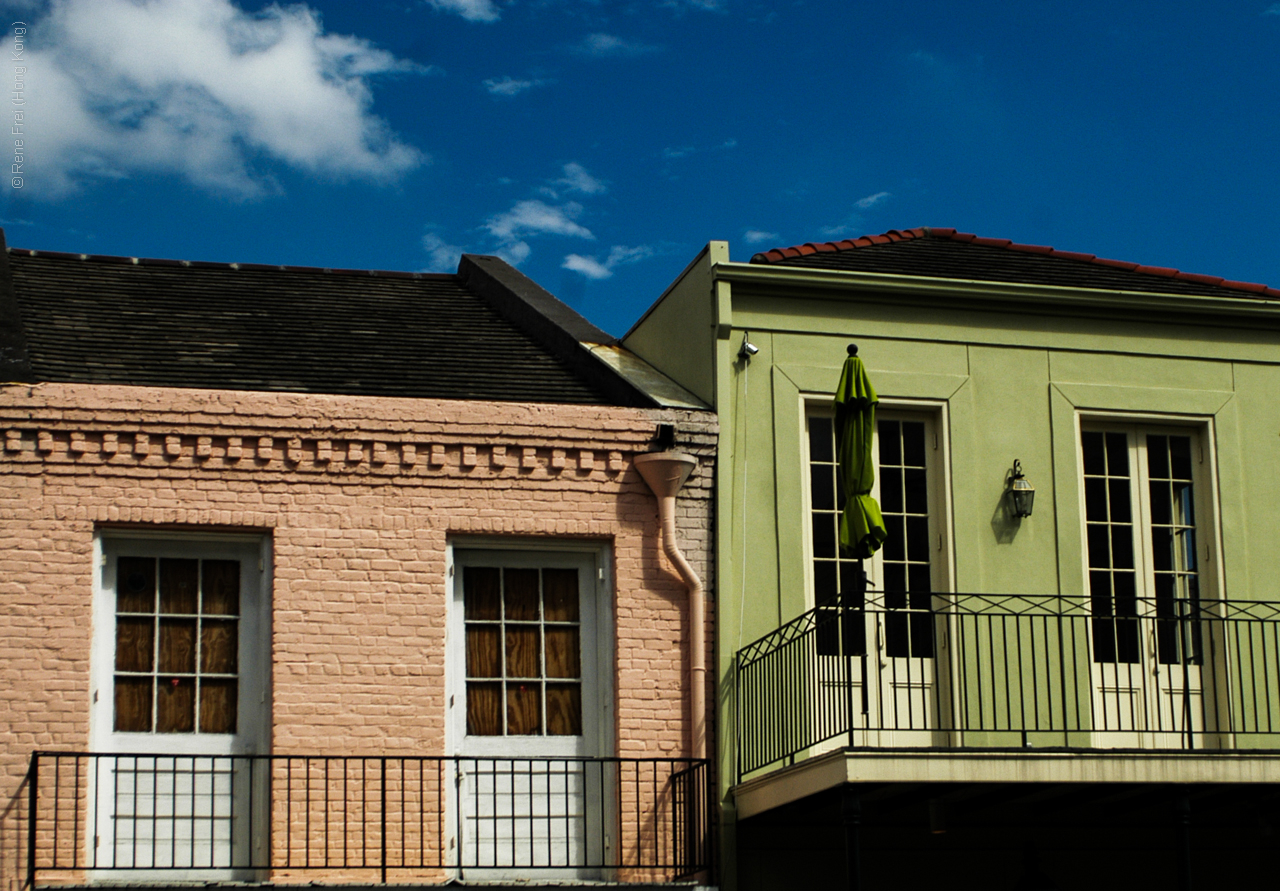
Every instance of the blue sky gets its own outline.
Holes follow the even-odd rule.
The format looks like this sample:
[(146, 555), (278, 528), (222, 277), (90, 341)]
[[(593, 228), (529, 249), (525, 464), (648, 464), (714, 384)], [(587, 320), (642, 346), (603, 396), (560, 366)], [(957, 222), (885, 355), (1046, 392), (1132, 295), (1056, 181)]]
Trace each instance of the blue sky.
[(10, 245), (76, 252), (357, 268), (453, 271), (460, 251), (501, 254), (607, 331), (621, 335), (709, 239), (728, 239), (736, 261), (766, 248), (930, 225), (1280, 287), (1280, 2), (893, 3), (738, 0), (338, 0), (267, 6), (253, 0), (0, 0), (9, 21), (25, 22), (23, 62), (23, 187), (0, 182), (0, 213)]

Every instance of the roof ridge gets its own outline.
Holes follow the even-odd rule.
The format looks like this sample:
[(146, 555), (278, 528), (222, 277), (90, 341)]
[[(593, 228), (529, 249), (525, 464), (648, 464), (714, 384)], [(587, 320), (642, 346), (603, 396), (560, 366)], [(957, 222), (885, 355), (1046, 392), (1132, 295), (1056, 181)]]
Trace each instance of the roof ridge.
[(819, 253), (838, 252), (876, 245), (926, 238), (934, 238), (1037, 254), (1113, 267), (1144, 274), (1243, 291), (1258, 295), (1280, 297), (1280, 290), (1263, 284), (1228, 280), (1222, 277), (1183, 272), (1169, 267), (1148, 266), (1136, 263), (1102, 258), (1087, 253), (1059, 250), (1049, 246), (1016, 243), (1009, 239), (983, 237), (945, 227), (918, 227), (905, 230), (893, 230), (877, 235), (868, 235), (832, 242), (810, 243), (760, 252), (753, 255), (750, 262), (763, 264)]
[(456, 273), (433, 273), (392, 270), (360, 269), (232, 262), (199, 261), (159, 258), (147, 258), (28, 249), (8, 247), (6, 251), (9, 255), (94, 262), (121, 265), (210, 269), (221, 269), (239, 271), (271, 271), (305, 273), (319, 273), (335, 275), (401, 278), (428, 280), (457, 278)]

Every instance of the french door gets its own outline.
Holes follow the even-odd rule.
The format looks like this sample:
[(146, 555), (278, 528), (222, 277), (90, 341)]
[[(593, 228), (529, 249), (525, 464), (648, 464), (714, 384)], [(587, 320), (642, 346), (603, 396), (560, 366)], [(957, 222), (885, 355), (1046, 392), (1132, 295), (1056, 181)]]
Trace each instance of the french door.
[(1202, 744), (1206, 711), (1202, 672), (1208, 643), (1200, 612), (1213, 576), (1200, 570), (1210, 536), (1204, 446), (1199, 431), (1175, 428), (1109, 425), (1083, 428), (1081, 435), (1088, 575), (1094, 730), (1100, 742), (1114, 746), (1171, 747)]
[(936, 610), (935, 600), (945, 588), (945, 577), (940, 488), (942, 473), (937, 418), (927, 413), (878, 411), (873, 453), (877, 478), (872, 493), (880, 505), (888, 535), (881, 549), (869, 560), (857, 560), (838, 551), (836, 533), (843, 496), (836, 471), (833, 424), (829, 416), (814, 413), (809, 416), (808, 453), (812, 534), (814, 601), (833, 604), (819, 620), (817, 673), (822, 715), (848, 715), (857, 743), (869, 745), (933, 745), (943, 724), (939, 708), (946, 695), (945, 620)]
[(265, 860), (266, 774), (247, 757), (264, 750), (266, 673), (264, 565), (261, 541), (130, 539), (112, 537), (101, 542), (100, 582), (95, 600), (92, 791), (89, 863), (107, 870), (129, 870), (132, 879), (169, 875), (176, 869), (197, 880), (253, 879), (251, 868)]
[(602, 664), (597, 644), (597, 562), (593, 554), (460, 550), (455, 552), (455, 592), (450, 624), (451, 716), (457, 767), (454, 786), (455, 831), (461, 876), (476, 879), (526, 878), (531, 877), (588, 879), (600, 877), (587, 867), (605, 862), (608, 838), (602, 790), (615, 782), (613, 765), (599, 760), (601, 741)]

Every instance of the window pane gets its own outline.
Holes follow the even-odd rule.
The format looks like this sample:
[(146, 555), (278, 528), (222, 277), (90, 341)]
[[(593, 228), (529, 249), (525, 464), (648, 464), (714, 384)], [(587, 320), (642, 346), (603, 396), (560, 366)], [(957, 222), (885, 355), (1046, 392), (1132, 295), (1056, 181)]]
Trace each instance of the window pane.
[(1101, 476), (1106, 474), (1106, 468), (1104, 452), (1103, 434), (1099, 432), (1084, 431), (1082, 435), (1082, 447), (1084, 470), (1085, 475)]
[(164, 558), (160, 561), (160, 612), (171, 614), (193, 614), (197, 612), (198, 570), (199, 561), (192, 559), (176, 559)]
[(1110, 545), (1109, 526), (1102, 524), (1088, 524), (1087, 529), (1088, 555), (1088, 565), (1092, 568), (1110, 568)]
[(541, 656), (538, 626), (512, 626), (508, 625), (505, 632), (506, 646), (506, 676), (512, 678), (537, 678), (541, 676)]
[(832, 420), (827, 417), (816, 416), (809, 418), (809, 438), (810, 460), (814, 462), (823, 462), (830, 463), (834, 462), (833, 447), (834, 437)]
[(1191, 480), (1192, 474), (1191, 441), (1189, 437), (1183, 436), (1169, 436), (1169, 442), (1172, 477), (1179, 480)]
[(150, 672), (153, 668), (154, 644), (154, 620), (149, 618), (139, 618), (119, 617), (116, 623), (117, 640), (116, 645), (116, 669), (120, 671), (137, 672)]
[(909, 591), (914, 592), (923, 592), (927, 593), (931, 591), (931, 580), (930, 565), (922, 563), (916, 563), (908, 565), (908, 575)]
[(581, 687), (577, 684), (548, 684), (546, 692), (547, 704), (547, 735), (565, 735), (576, 736), (582, 734), (582, 718)]
[(904, 518), (897, 516), (884, 516), (887, 537), (882, 547), (884, 559), (890, 561), (899, 561), (905, 559), (906, 554), (905, 547), (905, 527)]
[(926, 471), (922, 468), (912, 468), (905, 471), (905, 509), (908, 513), (923, 514), (928, 514), (928, 505), (926, 479)]
[(811, 503), (812, 509), (826, 511), (835, 510), (837, 507), (835, 499), (835, 483), (833, 469), (833, 465), (818, 464), (810, 466)]
[(472, 735), (502, 735), (502, 698), (501, 683), (467, 683), (467, 734)]
[(151, 732), (153, 678), (117, 677), (115, 681), (115, 709), (114, 730), (121, 732)]
[(1108, 481), (1110, 496), (1109, 503), (1110, 519), (1114, 522), (1128, 523), (1132, 521), (1130, 487), (1128, 478), (1121, 478)]
[(577, 678), (581, 676), (579, 629), (575, 627), (547, 627), (545, 631), (546, 645), (546, 677), (551, 678)]
[(838, 593), (836, 588), (837, 564), (835, 560), (814, 560), (814, 585), (816, 602), (821, 603), (833, 597)]
[(881, 499), (880, 504), (882, 512), (893, 513), (901, 513), (904, 507), (902, 470), (898, 468), (882, 466), (880, 470), (880, 491)]
[(1111, 530), (1113, 567), (1119, 569), (1131, 569), (1135, 568), (1133, 549), (1133, 527), (1126, 525), (1112, 525)]
[(898, 421), (880, 421), (877, 426), (880, 465), (902, 465), (902, 452), (900, 440), (900, 425)]
[(117, 611), (123, 613), (134, 612), (155, 613), (155, 558), (119, 557), (117, 563)]
[(812, 518), (813, 546), (815, 557), (836, 558), (836, 531), (837, 515), (832, 513), (813, 513)]
[(911, 421), (902, 423), (902, 433), (904, 460), (903, 464), (907, 466), (918, 467), (926, 466), (926, 451), (925, 428), (923, 422)]
[(1088, 478), (1085, 482), (1086, 519), (1092, 521), (1104, 521), (1108, 518), (1107, 503), (1107, 484), (1104, 479)]
[(238, 669), (238, 621), (233, 619), (229, 620), (205, 619), (201, 631), (201, 671), (216, 674), (235, 674)]
[(1110, 476), (1129, 476), (1128, 439), (1125, 433), (1105, 433), (1107, 457), (1107, 471)]
[(535, 735), (541, 733), (541, 683), (522, 684), (510, 683), (507, 688), (507, 735)]
[(237, 685), (234, 680), (202, 679), (200, 686), (200, 732), (205, 733), (235, 733), (237, 718)]
[(204, 560), (202, 564), (202, 612), (206, 614), (221, 615), (239, 615), (239, 607), (240, 563), (233, 560)]
[(1154, 479), (1167, 479), (1169, 475), (1168, 446), (1168, 437), (1157, 435), (1150, 435), (1146, 437), (1148, 453), (1148, 468), (1150, 477)]
[(193, 732), (195, 725), (195, 678), (161, 678), (158, 685), (157, 698), (157, 722), (156, 731), (161, 733), (172, 732)]
[(196, 621), (189, 619), (172, 620), (167, 619), (160, 622), (159, 663), (159, 671), (163, 673), (173, 673), (194, 674), (196, 664)]
[(579, 620), (579, 610), (578, 571), (574, 569), (543, 569), (544, 600), (544, 617), (546, 621), (565, 622), (575, 622)]
[(497, 678), (502, 676), (500, 640), (500, 627), (496, 626), (469, 626), (466, 631), (466, 672), (468, 677), (487, 678)]
[(500, 577), (498, 568), (489, 567), (468, 567), (463, 568), (464, 598), (465, 619), (470, 620), (497, 620), (501, 618)]
[(908, 559), (915, 561), (928, 561), (930, 553), (930, 547), (928, 521), (926, 516), (909, 516), (906, 518), (908, 541)]
[(535, 621), (539, 619), (539, 571), (535, 569), (520, 569), (506, 568), (504, 572), (504, 594), (505, 616), (506, 620), (531, 620)]

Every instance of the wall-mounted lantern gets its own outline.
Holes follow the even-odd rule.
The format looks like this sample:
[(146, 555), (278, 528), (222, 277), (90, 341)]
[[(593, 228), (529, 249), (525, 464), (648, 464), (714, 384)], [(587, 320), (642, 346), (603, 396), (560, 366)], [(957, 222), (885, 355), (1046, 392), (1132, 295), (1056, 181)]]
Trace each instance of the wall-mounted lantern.
[(1009, 480), (1008, 491), (1010, 498), (1013, 516), (1017, 518), (1031, 517), (1032, 513), (1035, 493), (1035, 489), (1022, 472), (1020, 461), (1015, 459)]

